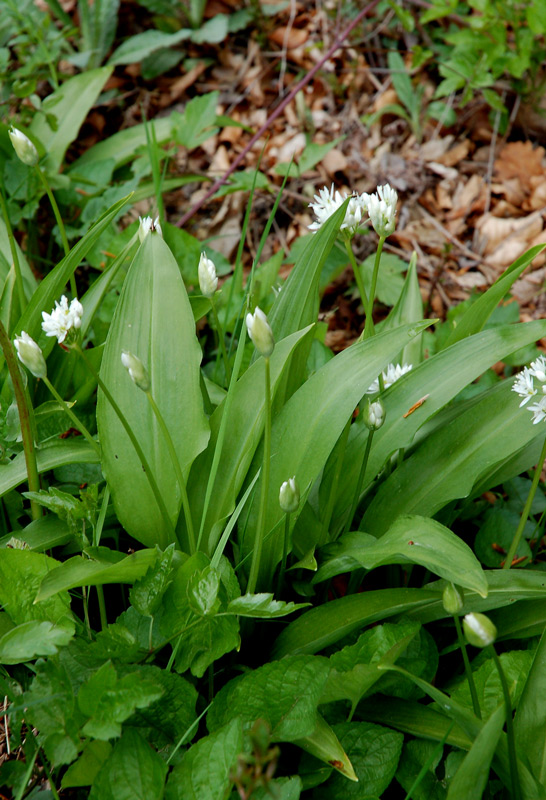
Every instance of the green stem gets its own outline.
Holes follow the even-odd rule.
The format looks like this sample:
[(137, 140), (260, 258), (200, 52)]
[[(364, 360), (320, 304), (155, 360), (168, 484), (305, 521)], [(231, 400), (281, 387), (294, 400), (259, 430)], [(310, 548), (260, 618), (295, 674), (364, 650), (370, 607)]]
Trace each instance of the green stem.
[(78, 419), (69, 406), (57, 391), (47, 376), (43, 378), (44, 383), (68, 416), (75, 427), (79, 430), (86, 440), (90, 443), (100, 459), (101, 451), (100, 446), (87, 429)]
[(361, 271), (357, 263), (352, 247), (350, 238), (345, 240), (345, 245), (353, 270), (354, 275), (360, 295), (362, 304), (363, 304), (365, 311), (368, 306), (368, 299), (363, 280)]
[(481, 711), (473, 674), (467, 652), (465, 640), (459, 618), (456, 614), (454, 620), (459, 646), (462, 654), (465, 670), (465, 672), (469, 686), (474, 713), (480, 719), (482, 718)]
[(81, 347), (78, 344), (75, 349), (82, 359), (93, 376), (117, 416), (130, 440), (145, 473), (158, 507), (171, 537), (171, 541), (177, 541), (176, 533), (164, 501), (152, 471), (144, 453), (127, 420), (123, 413), (100, 377), (94, 366), (87, 357)]
[(366, 318), (365, 323), (364, 338), (371, 338), (375, 333), (375, 327), (373, 321), (373, 307), (374, 303), (381, 255), (385, 240), (385, 236), (380, 236), (375, 258), (371, 286), (366, 309)]
[(224, 364), (225, 374), (225, 385), (229, 386), (231, 375), (228, 357), (225, 345), (225, 341), (224, 334), (216, 308), (214, 301), (214, 298), (210, 298), (213, 315), (217, 332), (219, 344)]
[(4, 196), (4, 188), (3, 181), (0, 190), (0, 202), (5, 223), (14, 268), (16, 285), (20, 308), (20, 315), (22, 315), (26, 307), (26, 301), (22, 276), (18, 255), (16, 243), (10, 221), (6, 202)]
[(269, 358), (265, 358), (265, 418), (264, 441), (264, 451), (261, 484), (260, 504), (250, 571), (247, 587), (247, 593), (253, 594), (258, 580), (262, 551), (269, 484), (271, 445), (271, 396), (270, 363)]
[[(70, 250), (63, 221), (55, 198), (49, 184), (49, 182), (45, 173), (37, 164), (36, 169), (41, 180), (51, 205), (60, 233), (65, 257), (67, 256)], [(74, 274), (70, 274), (70, 285), (72, 296), (77, 299), (77, 292)]]
[(317, 543), (319, 547), (326, 542), (337, 495), (338, 486), (344, 459), (349, 434), (352, 421), (352, 414), (348, 420), (342, 433), (337, 445), (338, 450), (328, 498), (328, 502), (324, 513), (320, 537)]
[(526, 502), (516, 531), (502, 569), (510, 569), (522, 536), (525, 525), (529, 516), (532, 504), (539, 482), (543, 464), (546, 458), (546, 439), (545, 439), (538, 462), (536, 466), (532, 482)]
[(488, 649), (494, 660), (499, 676), (502, 688), (505, 703), (506, 725), (512, 792), (512, 800), (521, 800), (520, 786), (518, 772), (512, 709), (509, 689), (501, 662), (496, 652), (494, 645), (489, 645)]
[[(3, 323), (0, 320), (0, 345), (5, 359), (12, 383), (19, 415), (29, 491), (34, 492), (40, 491), (40, 482), (35, 451), (36, 431), (33, 409), (28, 390), (23, 382), (18, 361)], [(32, 520), (39, 519), (42, 515), (42, 509), (34, 500), (30, 504)]]
[(283, 550), (282, 559), (277, 585), (277, 596), (280, 596), (286, 570), (288, 550), (288, 546), (290, 529), (290, 513), (286, 511), (285, 516), (284, 534), (283, 543)]
[(350, 530), (358, 505), (368, 462), (373, 438), (374, 431), (370, 429), (367, 441), (365, 451), (360, 470), (354, 494), (350, 512), (345, 524), (344, 533), (346, 533)]
[(189, 542), (190, 554), (194, 553), (196, 549), (195, 537), (192, 518), (187, 491), (186, 485), (174, 444), (171, 436), (162, 414), (150, 391), (149, 390), (146, 394), (160, 427), (167, 445), (172, 463), (174, 467), (181, 494), (183, 507)]
[(103, 586), (99, 584), (96, 586), (99, 609), (99, 612), (101, 624), (101, 630), (105, 631), (108, 625), (106, 607)]

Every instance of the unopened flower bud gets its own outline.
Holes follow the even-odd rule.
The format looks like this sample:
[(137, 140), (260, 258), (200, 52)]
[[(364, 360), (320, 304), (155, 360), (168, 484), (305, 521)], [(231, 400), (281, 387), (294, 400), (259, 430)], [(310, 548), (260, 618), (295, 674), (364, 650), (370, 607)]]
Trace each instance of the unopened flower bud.
[(373, 402), (367, 402), (364, 407), (363, 412), (363, 420), (366, 426), (372, 431), (378, 430), (383, 424), (385, 420), (386, 412), (382, 401), (379, 399)]
[(32, 141), (20, 130), (13, 128), (8, 132), (15, 151), (19, 159), (26, 165), (31, 167), (36, 165), (38, 163), (39, 157), (38, 151)]
[(44, 379), (47, 374), (46, 363), (41, 350), (37, 343), (23, 330), (21, 336), (14, 339), (14, 344), (20, 361), (35, 377)]
[(256, 307), (254, 314), (248, 313), (246, 317), (246, 323), (249, 335), (259, 353), (265, 358), (269, 358), (273, 352), (275, 345), (272, 331), (265, 314), (259, 307)]
[(286, 513), (293, 513), (298, 509), (300, 501), (300, 491), (294, 476), (281, 485), (279, 493), (279, 503), (282, 510)]
[(452, 616), (460, 615), (464, 605), (464, 597), (463, 590), (459, 587), (450, 582), (449, 582), (443, 591), (442, 600), (445, 611)]
[(148, 373), (141, 360), (130, 352), (123, 350), (121, 356), (122, 364), (128, 371), (131, 378), (138, 388), (145, 392), (150, 391), (150, 381)]
[(143, 218), (139, 216), (139, 229), (138, 233), (141, 244), (150, 232), (156, 232), (162, 237), (162, 231), (158, 217), (154, 220), (149, 215)]
[(218, 279), (214, 262), (206, 256), (206, 254), (202, 251), (200, 258), (198, 269), (199, 286), (203, 296), (209, 298), (213, 297), (217, 289)]
[(480, 613), (469, 613), (463, 619), (463, 624), (465, 635), (469, 643), (474, 646), (480, 648), (484, 648), (491, 644), (495, 641), (497, 634), (497, 630), (495, 626), (488, 617)]
[(386, 237), (392, 234), (395, 230), (396, 218), (397, 192), (388, 184), (378, 187), (377, 192), (366, 197), (368, 213), (373, 226), (377, 234), (382, 237)]

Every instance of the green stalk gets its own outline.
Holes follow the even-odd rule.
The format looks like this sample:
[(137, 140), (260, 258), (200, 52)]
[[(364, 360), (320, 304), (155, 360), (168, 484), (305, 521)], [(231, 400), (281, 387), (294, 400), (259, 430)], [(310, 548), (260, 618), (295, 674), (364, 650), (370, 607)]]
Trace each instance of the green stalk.
[(513, 723), (513, 716), (509, 689), (501, 662), (496, 652), (494, 645), (491, 645), (487, 648), (492, 656), (500, 678), (505, 704), (506, 726), (512, 792), (512, 800), (521, 800), (520, 786), (517, 765), (517, 760), (515, 744), (515, 737)]
[(323, 517), (320, 538), (317, 544), (320, 546), (326, 542), (337, 494), (338, 486), (344, 459), (348, 437), (352, 421), (352, 414), (348, 420), (342, 433), (337, 445), (338, 450), (335, 465), (334, 472), (331, 483), (328, 501)]
[(456, 629), (459, 646), (462, 654), (465, 670), (465, 672), (469, 686), (474, 713), (480, 719), (482, 718), (481, 711), (473, 674), (467, 652), (465, 639), (462, 630), (459, 618), (456, 614), (453, 617)]
[(92, 446), (100, 459), (101, 451), (99, 444), (92, 436), (83, 423), (80, 422), (69, 406), (57, 391), (47, 376), (43, 376), (44, 383), (68, 416), (73, 424), (80, 432), (84, 437)]
[(108, 625), (106, 607), (103, 586), (99, 584), (96, 586), (99, 609), (99, 612), (101, 624), (101, 630), (105, 631)]
[[(352, 247), (350, 239), (345, 239), (345, 245), (353, 270), (354, 275), (363, 305), (365, 310), (368, 308), (368, 299), (360, 269), (357, 263)], [(366, 318), (366, 324), (367, 322), (367, 316)]]
[(259, 511), (251, 565), (246, 593), (254, 593), (258, 578), (261, 559), (265, 524), (265, 517), (268, 497), (271, 450), (271, 396), (270, 363), (269, 358), (265, 358), (265, 419), (264, 442), (264, 451), (262, 473), (262, 479)]
[(230, 384), (231, 375), (228, 357), (225, 345), (224, 333), (216, 308), (213, 296), (210, 300), (218, 338), (220, 348), (224, 364), (226, 387)]
[[(68, 255), (70, 250), (63, 221), (56, 201), (44, 171), (37, 165), (36, 166), (37, 172), (43, 184), (59, 228), (64, 251), (65, 257)], [(70, 274), (70, 287), (73, 298), (77, 298), (77, 292), (74, 274)]]
[(196, 549), (195, 536), (186, 485), (174, 444), (171, 436), (162, 414), (150, 391), (149, 390), (146, 394), (160, 427), (167, 445), (172, 463), (174, 467), (182, 498), (182, 502), (187, 530), (190, 550), (190, 554), (194, 553)]
[[(36, 432), (33, 408), (27, 388), (23, 382), (18, 362), (10, 340), (3, 324), (0, 319), (0, 346), (3, 352), (6, 363), (13, 387), (19, 415), (29, 491), (34, 492), (40, 492), (40, 482), (37, 464), (35, 446)], [(41, 507), (35, 502), (31, 500), (30, 504), (32, 520), (39, 519), (42, 515)]]
[(369, 338), (373, 336), (375, 332), (375, 329), (373, 321), (373, 308), (375, 297), (381, 254), (386, 237), (380, 235), (375, 258), (370, 293), (366, 309), (366, 318), (365, 323), (364, 338)]
[(525, 525), (529, 516), (532, 504), (539, 482), (543, 464), (546, 458), (546, 439), (545, 439), (538, 462), (536, 466), (531, 486), (529, 492), (516, 532), (514, 536), (502, 569), (510, 569), (522, 536)]
[(354, 494), (350, 512), (345, 525), (344, 534), (350, 530), (358, 505), (371, 449), (374, 431), (370, 429), (365, 450)]
[(280, 596), (286, 570), (288, 550), (288, 545), (290, 529), (290, 513), (286, 511), (285, 516), (284, 534), (283, 543), (283, 551), (281, 565), (278, 577), (277, 586), (277, 596)]
[(11, 254), (14, 268), (16, 285), (20, 308), (20, 315), (22, 315), (26, 307), (26, 301), (22, 276), (15, 239), (10, 221), (6, 202), (4, 196), (4, 188), (3, 181), (0, 190), (0, 203), (2, 207), (2, 212), (6, 227)]
[(107, 388), (93, 365), (86, 356), (80, 345), (76, 345), (74, 349), (80, 356), (93, 376), (120, 421), (136, 452), (146, 476), (165, 524), (171, 536), (173, 541), (177, 541), (176, 532), (171, 520), (164, 501), (150, 466), (142, 449), (123, 413)]

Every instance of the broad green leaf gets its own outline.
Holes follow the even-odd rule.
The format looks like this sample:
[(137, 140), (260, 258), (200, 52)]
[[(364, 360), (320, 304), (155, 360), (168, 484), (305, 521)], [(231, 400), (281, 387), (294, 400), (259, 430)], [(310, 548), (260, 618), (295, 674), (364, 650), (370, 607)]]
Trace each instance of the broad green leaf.
[[(288, 476), (295, 476), (300, 487), (311, 486), (323, 468), (329, 455), (358, 403), (378, 373), (406, 343), (419, 334), (429, 322), (405, 326), (358, 343), (345, 350), (322, 367), (293, 395), (273, 422), (271, 450), (275, 455), (271, 462), (270, 488), (265, 518), (266, 533), (275, 527), (284, 514), (278, 503), (278, 489)], [(275, 567), (282, 557), (282, 531), (264, 540), (258, 587), (268, 586)], [(260, 479), (254, 496), (255, 500), (242, 544), (243, 555), (253, 548), (258, 509), (256, 500), (260, 495)], [(255, 474), (260, 465), (259, 452), (249, 473)]]
[(391, 72), (391, 78), (398, 97), (405, 107), (409, 111), (413, 114), (416, 109), (416, 103), (418, 103), (418, 95), (414, 89), (409, 75), (404, 62), (400, 54), (395, 51), (388, 52), (388, 65)]
[[(416, 266), (417, 262), (416, 253), (414, 252), (410, 261), (402, 290), (396, 304), (384, 322), (376, 326), (377, 332), (391, 330), (404, 324), (417, 322), (424, 318), (423, 304), (419, 284)], [(404, 347), (404, 349), (394, 361), (398, 363), (416, 365), (422, 362), (422, 344), (421, 337), (417, 337)]]
[(108, 61), (109, 65), (128, 64), (140, 62), (159, 49), (173, 46), (189, 38), (191, 34), (191, 29), (183, 29), (171, 34), (165, 33), (158, 30), (149, 29), (142, 33), (131, 36), (122, 43), (114, 52)]
[[(33, 116), (30, 130), (41, 142), (47, 154), (46, 164), (50, 172), (57, 172), (62, 164), (67, 147), (76, 139), (80, 128), (112, 72), (112, 68), (107, 66), (79, 74), (68, 79), (42, 102), (40, 111)], [(56, 125), (52, 126), (50, 120), (51, 116), (56, 117)]]
[(240, 719), (234, 718), (221, 728), (213, 733), (202, 738), (187, 751), (169, 777), (166, 788), (165, 800), (224, 800), (232, 784), (230, 776), (236, 764), (237, 758), (243, 749), (243, 733)]
[(192, 611), (200, 616), (213, 616), (219, 611), (221, 604), (221, 600), (219, 596), (221, 582), (218, 570), (208, 564), (203, 570), (195, 572), (189, 579), (187, 587), (187, 594), (189, 605)]
[(60, 626), (48, 621), (33, 620), (14, 627), (0, 638), (0, 664), (16, 664), (30, 660), (38, 656), (55, 655), (58, 651), (58, 647), (66, 646), (74, 634), (74, 626)]
[(147, 143), (146, 132), (146, 125), (153, 126), (155, 139), (159, 145), (169, 140), (173, 123), (170, 116), (133, 126), (110, 136), (106, 139), (97, 143), (87, 150), (70, 166), (70, 176), (76, 179), (79, 170), (84, 165), (89, 165), (98, 162), (113, 159), (115, 163), (115, 169), (134, 159), (139, 148), (145, 147)]
[(271, 727), (271, 741), (294, 741), (313, 734), (317, 715), (317, 707), (330, 669), (328, 661), (320, 657), (302, 655), (289, 657), (277, 662), (272, 662), (229, 682), (216, 696), (207, 717), (207, 728), (213, 733), (234, 717), (239, 716), (246, 730), (258, 719), (264, 719)]
[(472, 304), (462, 317), (458, 320), (456, 326), (450, 335), (445, 345), (447, 347), (464, 338), (481, 331), (492, 313), (502, 299), (507, 293), (513, 284), (534, 259), (545, 248), (546, 244), (541, 244), (531, 248), (514, 262), (476, 302)]
[(270, 619), (285, 616), (309, 605), (306, 603), (295, 603), (275, 600), (272, 593), (261, 593), (259, 594), (247, 594), (233, 600), (229, 603), (227, 608), (228, 612), (233, 613), (239, 616)]
[(504, 705), (500, 705), (483, 727), (450, 784), (447, 796), (448, 800), (479, 800), (482, 796), (488, 780), (490, 767), (505, 721), (505, 712)]
[(109, 743), (98, 740), (91, 740), (85, 746), (78, 760), (71, 765), (65, 773), (62, 779), (61, 788), (68, 788), (86, 786), (90, 786), (93, 782), (100, 769), (111, 753), (112, 747)]
[(92, 786), (90, 800), (162, 800), (167, 767), (163, 759), (141, 737), (135, 729), (128, 728), (115, 746), (111, 755), (103, 765)]
[(358, 783), (350, 783), (340, 775), (335, 774), (324, 784), (314, 790), (313, 796), (320, 800), (363, 800), (372, 796), (381, 796), (393, 779), (402, 750), (403, 738), (401, 734), (384, 727), (365, 722), (349, 722), (334, 725), (333, 729), (350, 760), (358, 779)]
[(528, 410), (518, 407), (518, 400), (511, 391), (511, 381), (504, 381), (482, 395), (479, 401), (445, 426), (433, 432), (401, 466), (383, 484), (368, 507), (361, 523), (362, 528), (373, 535), (381, 536), (401, 514), (411, 513), (432, 516), (452, 499), (466, 497), (484, 472), (494, 464), (510, 457), (538, 435)]
[(216, 120), (216, 110), (219, 99), (218, 91), (195, 97), (187, 103), (183, 113), (173, 112), (171, 117), (173, 126), (173, 138), (189, 150), (194, 149), (218, 132), (218, 128), (214, 127)]
[(125, 557), (120, 553), (115, 553), (122, 558), (113, 564), (111, 560), (106, 560), (74, 556), (55, 568), (50, 568), (35, 593), (36, 603), (40, 602), (68, 589), (80, 586), (102, 585), (112, 583), (133, 583), (144, 576), (151, 565), (155, 563), (157, 555), (155, 549), (143, 549), (135, 552)]
[(269, 800), (269, 790), (274, 793), (276, 800), (299, 800), (302, 789), (302, 780), (299, 775), (295, 775), (288, 778), (280, 778), (274, 779), (268, 783), (267, 788), (260, 787), (255, 791), (253, 800)]
[(163, 596), (170, 583), (174, 544), (168, 547), (163, 554), (159, 552), (157, 562), (149, 568), (145, 575), (134, 583), (129, 594), (129, 598), (133, 607), (142, 615), (151, 616), (158, 610)]
[[(414, 563), (422, 565), (435, 574), (465, 588), (473, 590), (485, 597), (488, 589), (487, 580), (479, 562), (470, 548), (463, 540), (440, 523), (427, 517), (405, 515), (397, 518), (385, 534), (378, 540), (371, 542), (368, 536), (361, 537), (354, 533), (351, 538), (352, 546), (343, 548), (343, 559), (350, 557), (363, 567), (369, 570), (388, 564), (399, 563)], [(320, 568), (314, 580), (318, 582), (346, 570), (347, 566), (344, 559), (338, 568), (334, 557)], [(363, 541), (358, 544), (360, 537)]]
[(521, 639), (536, 636), (540, 637), (546, 628), (546, 595), (543, 599), (527, 600), (522, 600), (510, 607), (491, 612), (491, 619), (497, 627), (498, 634), (497, 641), (503, 639)]
[[(451, 763), (443, 759), (444, 742), (436, 743), (421, 739), (406, 740), (396, 774), (396, 780), (403, 787), (413, 800), (446, 800), (446, 793), (445, 784), (448, 779), (448, 771)], [(440, 781), (436, 773), (439, 763), (444, 761), (445, 769), (444, 781)], [(452, 757), (462, 755), (455, 751)]]
[(1, 551), (0, 562), (0, 603), (16, 625), (35, 620), (40, 621), (48, 621), (55, 624), (73, 624), (68, 593), (64, 592), (53, 598), (44, 598), (40, 601), (35, 599), (42, 580), (57, 567), (58, 562), (48, 556), (27, 550), (7, 549)]
[[(492, 364), (530, 342), (534, 342), (546, 335), (546, 322), (542, 320), (523, 324), (510, 325), (483, 331), (462, 341), (426, 360), (386, 390), (382, 397), (386, 410), (387, 423), (375, 433), (369, 460), (364, 491), (381, 469), (389, 457), (400, 449), (408, 448), (416, 438), (423, 437), (427, 429), (419, 430), (467, 385), (481, 375)], [(351, 504), (367, 435), (367, 428), (352, 426), (356, 434), (349, 442), (343, 464), (342, 473), (344, 478), (340, 485), (333, 518), (343, 519)], [(410, 415), (404, 416), (413, 405), (427, 394), (427, 399)]]
[[(503, 701), (503, 693), (498, 672), (492, 659), (488, 659), (473, 671), (474, 681), (483, 718), (488, 718)], [(526, 680), (531, 666), (532, 654), (528, 651), (513, 651), (503, 653), (499, 656), (506, 677), (513, 707), (517, 707)], [(459, 703), (472, 710), (472, 700), (468, 683), (465, 678), (449, 693)]]
[[(12, 258), (6, 226), (3, 217), (0, 217), (0, 283), (3, 284), (8, 278), (11, 268), (12, 262)], [(15, 241), (19, 263), (21, 270), (26, 297), (30, 298), (36, 289), (37, 285), (36, 279), (29, 265), (23, 252)]]
[(544, 786), (546, 782), (546, 632), (544, 632), (535, 653), (533, 662), (525, 684), (514, 722), (517, 745), (522, 757), (526, 759), (527, 763), (538, 782)]
[[(202, 354), (196, 335), (192, 310), (178, 266), (166, 244), (159, 235), (146, 236), (131, 265), (110, 328), (101, 365), (101, 378), (108, 387), (142, 447), (160, 490), (172, 523), (176, 524), (181, 504), (181, 495), (167, 442), (146, 395), (134, 385), (121, 362), (121, 350), (131, 351), (143, 361), (150, 375), (151, 390), (174, 444), (181, 468), (186, 477), (193, 460), (205, 447), (209, 437), (208, 422), (204, 414), (200, 383), (200, 365)], [(109, 483), (117, 516), (128, 532), (144, 544), (166, 546), (171, 536), (132, 444), (105, 396), (99, 391), (97, 410), (97, 420), (103, 455), (103, 471)]]
[(355, 782), (359, 781), (350, 760), (331, 726), (317, 713), (315, 727), (311, 734), (301, 739), (296, 739), (294, 743), (316, 758), (331, 766), (346, 779)]
[[(36, 451), (38, 472), (42, 473), (66, 464), (85, 463), (97, 463), (98, 459), (96, 451), (88, 442), (69, 439), (52, 443), (45, 447)], [(2, 466), (0, 473), (0, 496), (5, 494), (27, 480), (27, 473), (24, 453), (21, 452), (7, 464)]]
[(91, 248), (111, 223), (127, 202), (128, 198), (124, 198), (113, 205), (95, 224), (70, 251), (68, 255), (41, 281), (16, 327), (16, 333), (20, 334), (23, 329), (33, 338), (37, 340), (41, 331), (42, 315), (43, 310), (49, 314), (54, 306), (54, 302), (60, 298), (69, 279)]

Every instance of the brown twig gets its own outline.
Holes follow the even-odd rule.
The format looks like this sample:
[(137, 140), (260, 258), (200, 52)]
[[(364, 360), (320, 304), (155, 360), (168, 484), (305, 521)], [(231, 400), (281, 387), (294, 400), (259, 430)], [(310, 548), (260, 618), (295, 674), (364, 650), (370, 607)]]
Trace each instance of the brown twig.
[(177, 227), (182, 227), (227, 180), (230, 176), (242, 162), (249, 151), (301, 89), (305, 87), (322, 66), (327, 62), (361, 20), (371, 12), (380, 0), (372, 0), (339, 35), (325, 54), (293, 88), (279, 104), (269, 116), (264, 124), (253, 136), (225, 173), (218, 179), (214, 183), (198, 202), (193, 205), (180, 219), (176, 224)]

